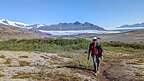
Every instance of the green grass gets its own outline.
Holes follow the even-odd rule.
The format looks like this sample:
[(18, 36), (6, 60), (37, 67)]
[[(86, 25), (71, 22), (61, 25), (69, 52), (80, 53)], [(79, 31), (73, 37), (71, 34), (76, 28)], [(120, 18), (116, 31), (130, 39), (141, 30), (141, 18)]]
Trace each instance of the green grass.
[[(32, 51), (49, 52), (66, 51), (83, 50), (87, 50), (89, 46), (90, 41), (86, 39), (31, 39), (23, 40), (25, 39), (21, 40), (11, 39), (12, 40), (4, 41), (0, 41), (0, 50), (4, 50), (21, 51)], [(106, 42), (102, 43), (104, 49), (109, 50), (115, 50), (122, 51), (120, 50), (129, 51), (133, 52), (133, 49), (144, 49), (144, 45), (136, 44), (130, 44), (119, 42)], [(126, 48), (128, 49), (125, 49)]]
[(74, 50), (87, 49), (88, 47), (89, 41), (85, 39), (39, 39), (23, 40), (18, 40), (14, 39), (12, 40), (4, 41), (0, 41), (0, 50), (5, 50), (20, 51), (34, 51), (49, 52), (64, 51), (70, 51)]
[[(19, 40), (13, 39), (6, 41), (0, 41), (0, 50), (4, 50), (17, 51), (27, 51), (44, 52), (49, 52), (62, 53), (66, 53), (60, 56), (64, 56), (72, 58), (74, 57), (69, 53), (73, 53), (78, 54), (77, 51), (84, 50), (83, 52), (84, 54), (84, 51), (87, 51), (89, 46), (90, 42), (89, 40), (80, 38), (78, 39), (64, 39), (58, 38), (60, 39), (29, 39), (25, 40), (27, 39)], [(104, 42), (103, 41), (102, 46), (105, 51), (110, 51), (115, 53), (113, 54), (122, 53), (124, 54), (127, 53), (132, 55), (132, 57), (144, 57), (143, 55), (144, 51), (143, 52), (144, 46), (144, 45), (134, 44), (130, 44), (119, 42)], [(83, 62), (81, 62), (85, 64), (87, 63)], [(82, 57), (82, 59), (86, 59), (84, 58)], [(76, 56), (75, 54), (74, 56)], [(3, 57), (2, 55), (1, 57)]]
[(117, 41), (113, 41), (109, 42), (106, 42), (102, 43), (106, 46), (117, 47), (129, 48), (138, 49), (144, 49), (144, 45), (143, 44), (133, 43), (134, 44), (124, 43), (119, 41), (115, 42)]

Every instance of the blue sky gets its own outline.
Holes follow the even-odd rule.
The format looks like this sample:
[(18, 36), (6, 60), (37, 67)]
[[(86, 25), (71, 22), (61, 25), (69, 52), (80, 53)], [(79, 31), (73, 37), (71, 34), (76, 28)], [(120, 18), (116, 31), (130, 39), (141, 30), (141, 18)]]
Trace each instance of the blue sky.
[(0, 0), (0, 18), (7, 18), (11, 20), (19, 21), (30, 24), (38, 23), (43, 24), (53, 24), (61, 22), (72, 22), (76, 21), (85, 22), (90, 22), (95, 24), (106, 28), (110, 28), (118, 26), (125, 24), (131, 24), (139, 22), (144, 22), (144, 0)]

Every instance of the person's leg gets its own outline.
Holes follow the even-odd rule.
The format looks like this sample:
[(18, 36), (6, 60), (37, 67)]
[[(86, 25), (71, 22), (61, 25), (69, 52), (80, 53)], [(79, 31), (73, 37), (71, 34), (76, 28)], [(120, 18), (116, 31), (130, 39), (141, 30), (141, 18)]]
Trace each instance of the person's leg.
[(96, 57), (94, 56), (92, 56), (93, 64), (95, 74), (97, 70), (96, 69)]
[(97, 66), (97, 72), (99, 69), (100, 61), (98, 56), (96, 56), (96, 60)]

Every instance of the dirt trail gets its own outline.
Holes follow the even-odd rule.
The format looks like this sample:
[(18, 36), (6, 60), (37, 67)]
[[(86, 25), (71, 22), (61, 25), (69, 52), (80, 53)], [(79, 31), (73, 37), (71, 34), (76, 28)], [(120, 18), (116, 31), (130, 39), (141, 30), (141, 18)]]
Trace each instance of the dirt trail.
[(144, 81), (144, 63), (143, 59), (142, 61), (143, 57), (144, 56), (138, 57), (138, 54), (137, 57), (133, 57), (129, 56), (132, 54), (117, 54), (113, 56), (109, 53), (106, 54), (110, 56), (114, 59), (111, 59), (111, 62), (110, 60), (104, 63), (106, 64), (102, 65), (103, 69), (103, 72), (102, 72), (106, 79), (110, 81)]

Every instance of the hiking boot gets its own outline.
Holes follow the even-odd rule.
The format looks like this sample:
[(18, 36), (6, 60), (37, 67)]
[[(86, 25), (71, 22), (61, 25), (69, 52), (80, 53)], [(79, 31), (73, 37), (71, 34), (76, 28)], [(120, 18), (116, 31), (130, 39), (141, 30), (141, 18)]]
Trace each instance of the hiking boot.
[(95, 76), (97, 76), (97, 73), (94, 73)]
[(101, 72), (97, 71), (98, 74)]

